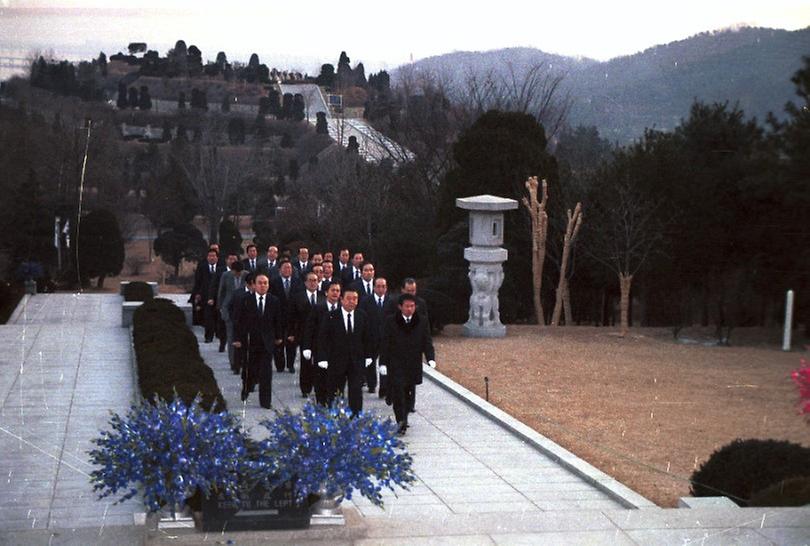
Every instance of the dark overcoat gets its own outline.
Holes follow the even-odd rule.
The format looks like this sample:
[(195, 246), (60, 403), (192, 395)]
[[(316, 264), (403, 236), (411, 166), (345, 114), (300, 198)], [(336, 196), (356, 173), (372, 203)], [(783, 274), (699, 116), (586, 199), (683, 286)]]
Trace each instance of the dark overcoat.
[(387, 375), (389, 384), (414, 385), (422, 383), (422, 366), (423, 358), (428, 361), (435, 360), (435, 353), (428, 324), (417, 311), (413, 316), (410, 324), (406, 324), (401, 312), (388, 317), (385, 323), (380, 348), (380, 365), (387, 366)]

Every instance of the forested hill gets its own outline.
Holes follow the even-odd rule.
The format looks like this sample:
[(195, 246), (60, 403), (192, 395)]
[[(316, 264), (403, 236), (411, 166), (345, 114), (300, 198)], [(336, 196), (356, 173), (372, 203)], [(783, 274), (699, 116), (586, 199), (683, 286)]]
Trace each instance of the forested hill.
[(794, 98), (794, 87), (789, 78), (800, 68), (802, 55), (810, 55), (810, 28), (794, 31), (745, 27), (740, 29), (704, 33), (679, 41), (653, 47), (639, 53), (604, 62), (553, 55), (532, 48), (511, 48), (480, 53), (460, 52), (421, 60), (413, 64), (413, 70), (434, 72), (447, 82), (463, 82), (470, 72), (483, 74), (491, 70), (502, 70), (511, 65), (518, 75), (533, 64), (545, 63), (552, 72), (566, 74), (565, 82), (572, 95), (573, 103), (568, 122), (574, 125), (595, 125), (604, 137), (623, 143), (640, 136), (646, 126), (670, 130), (686, 117), (693, 100), (738, 102), (748, 115), (763, 121), (769, 111), (782, 115), (785, 102)]

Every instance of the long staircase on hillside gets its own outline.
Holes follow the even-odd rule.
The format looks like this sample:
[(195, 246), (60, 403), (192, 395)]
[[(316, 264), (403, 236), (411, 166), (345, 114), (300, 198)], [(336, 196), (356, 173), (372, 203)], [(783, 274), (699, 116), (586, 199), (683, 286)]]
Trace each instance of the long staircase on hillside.
[(301, 94), (304, 98), (308, 114), (308, 122), (315, 125), (317, 121), (317, 113), (323, 111), (326, 115), (329, 135), (335, 142), (344, 147), (348, 145), (350, 137), (354, 136), (358, 142), (360, 156), (370, 162), (378, 163), (386, 159), (390, 160), (395, 164), (403, 163), (412, 160), (414, 156), (408, 149), (393, 141), (375, 129), (362, 118), (349, 118), (341, 116), (333, 116), (319, 86), (315, 84), (280, 84), (281, 93)]

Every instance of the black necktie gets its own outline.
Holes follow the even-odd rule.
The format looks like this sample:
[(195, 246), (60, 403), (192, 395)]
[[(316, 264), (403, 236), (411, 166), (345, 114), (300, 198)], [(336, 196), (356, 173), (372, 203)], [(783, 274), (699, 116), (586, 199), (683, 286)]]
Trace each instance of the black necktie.
[(310, 295), (310, 302), (313, 307), (316, 305), (316, 300), (315, 295), (314, 293)]
[(213, 273), (214, 273), (214, 267), (212, 264), (210, 267), (210, 272)]
[(259, 315), (263, 315), (263, 297), (261, 294), (259, 297), (259, 305), (258, 307)]
[(367, 295), (370, 296), (371, 296), (372, 292), (371, 288), (371, 284), (369, 283), (367, 283), (366, 286)]
[(347, 316), (347, 332), (348, 334), (352, 334), (352, 328), (351, 313), (348, 313)]
[(284, 287), (285, 295), (289, 295), (289, 279), (285, 279), (284, 282)]
[(381, 311), (383, 308), (383, 300), (380, 296), (380, 298), (378, 298), (378, 306)]
[(355, 270), (355, 274), (354, 276), (355, 280), (358, 279), (359, 279), (360, 275), (359, 271), (356, 268)]
[(255, 270), (256, 266), (255, 265), (255, 260), (251, 260), (251, 270)]
[(333, 304), (331, 305), (330, 306), (330, 311), (335, 311), (335, 305)]

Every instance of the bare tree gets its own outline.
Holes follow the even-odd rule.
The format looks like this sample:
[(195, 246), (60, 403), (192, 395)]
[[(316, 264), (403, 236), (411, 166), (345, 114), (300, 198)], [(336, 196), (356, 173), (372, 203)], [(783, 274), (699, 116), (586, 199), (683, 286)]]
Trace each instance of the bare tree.
[(571, 249), (576, 239), (582, 224), (582, 210), (581, 203), (578, 202), (572, 214), (571, 208), (566, 211), (568, 220), (563, 243), (563, 252), (560, 265), (560, 276), (556, 296), (555, 305), (552, 316), (551, 325), (558, 326), (563, 307), (565, 305), (565, 319), (567, 326), (572, 323), (567, 273), (568, 265), (570, 259)]
[(213, 121), (205, 120), (201, 123), (199, 139), (190, 144), (177, 140), (173, 141), (172, 157), (192, 188), (199, 207), (208, 223), (209, 242), (217, 242), (219, 225), (225, 215), (226, 204), (231, 194), (239, 189), (242, 183), (262, 171), (262, 159), (256, 155), (261, 153), (261, 147), (230, 147), (224, 145), (224, 132), (219, 130)]
[(408, 172), (417, 178), (421, 186), (420, 193), (424, 198), (426, 207), (435, 208), (441, 182), (452, 165), (452, 147), (460, 132), (465, 126), (459, 109), (448, 98), (451, 83), (445, 74), (433, 72), (419, 72), (408, 67), (399, 74), (391, 118), (375, 125), (384, 136), (376, 144), (387, 152), (394, 165), (407, 165)]
[(525, 184), (528, 191), (529, 197), (523, 197), (522, 202), (529, 212), (532, 226), (532, 263), (534, 307), (539, 327), (544, 325), (544, 317), (541, 296), (543, 268), (545, 260), (546, 244), (548, 229), (548, 217), (546, 211), (548, 197), (546, 180), (542, 180), (542, 193), (540, 201), (538, 201), (538, 182), (537, 177), (530, 177)]
[(629, 330), (629, 319), (630, 297), (633, 278), (652, 254), (659, 251), (664, 238), (664, 228), (667, 222), (662, 218), (661, 204), (646, 196), (626, 178), (619, 176), (606, 192), (601, 199), (594, 199), (591, 204), (592, 220), (588, 223), (595, 228), (589, 232), (589, 245), (585, 245), (585, 251), (597, 261), (605, 265), (618, 276), (620, 288), (621, 335), (625, 336)]
[(552, 138), (563, 126), (571, 107), (572, 101), (570, 90), (563, 88), (565, 74), (553, 72), (543, 64), (534, 64), (523, 73), (518, 72), (512, 63), (507, 63), (503, 70), (491, 69), (482, 74), (468, 70), (463, 84), (454, 91), (453, 97), (462, 107), (471, 123), (487, 110), (494, 109), (523, 113), (531, 115), (544, 126), (548, 138)]
[(329, 151), (323, 154), (317, 165), (304, 171), (297, 185), (290, 194), (282, 221), (290, 237), (318, 242), (330, 246), (338, 244), (350, 244), (361, 245), (372, 256), (378, 243), (378, 234), (383, 223), (391, 194), (392, 178), (384, 167), (371, 163), (341, 147), (333, 146)]

